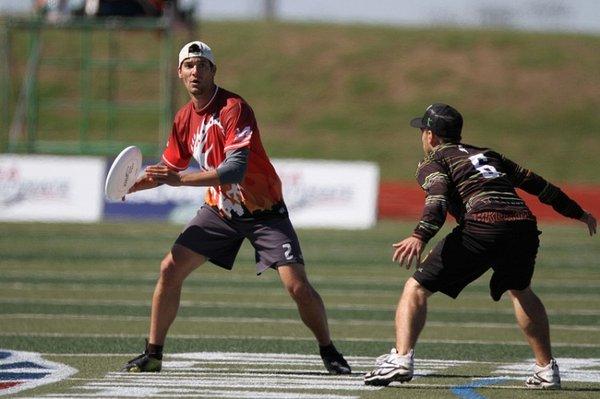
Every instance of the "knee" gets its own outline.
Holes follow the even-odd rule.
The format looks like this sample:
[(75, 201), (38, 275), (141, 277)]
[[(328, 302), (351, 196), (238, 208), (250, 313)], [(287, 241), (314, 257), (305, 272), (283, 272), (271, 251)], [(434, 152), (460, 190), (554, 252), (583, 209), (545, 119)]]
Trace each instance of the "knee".
[(181, 284), (183, 280), (178, 272), (178, 268), (177, 265), (172, 257), (168, 255), (161, 261), (160, 268), (160, 273), (159, 278), (162, 284), (167, 285), (176, 285)]
[(404, 288), (403, 295), (406, 295), (425, 301), (432, 293), (424, 287), (416, 280), (412, 277), (405, 282)]
[(299, 280), (301, 281), (296, 281), (286, 286), (288, 292), (294, 301), (299, 302), (303, 302), (311, 299), (314, 294), (314, 290), (308, 281), (304, 280)]

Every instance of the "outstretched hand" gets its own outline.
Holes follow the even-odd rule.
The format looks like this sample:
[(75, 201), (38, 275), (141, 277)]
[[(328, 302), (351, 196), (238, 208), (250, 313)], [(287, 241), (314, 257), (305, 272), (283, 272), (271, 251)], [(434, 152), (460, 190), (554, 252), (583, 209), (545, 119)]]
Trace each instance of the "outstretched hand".
[(146, 175), (150, 178), (156, 181), (161, 184), (166, 184), (172, 186), (182, 186), (181, 177), (178, 172), (168, 168), (167, 166), (159, 164), (153, 165), (146, 168)]
[(590, 236), (592, 236), (596, 234), (597, 228), (597, 223), (596, 219), (592, 214), (588, 212), (584, 212), (583, 216), (579, 219), (587, 225), (589, 232)]
[(398, 243), (393, 244), (395, 251), (392, 259), (394, 262), (398, 262), (400, 266), (403, 266), (406, 261), (406, 269), (410, 269), (413, 259), (414, 259), (417, 267), (420, 265), (421, 257), (424, 247), (423, 241), (418, 238), (414, 237), (409, 237)]
[[(149, 178), (146, 174), (142, 174), (136, 181), (130, 189), (128, 190), (127, 194), (131, 194), (138, 191), (154, 188), (160, 184), (154, 179), (150, 177)], [(120, 199), (125, 202), (125, 195)]]

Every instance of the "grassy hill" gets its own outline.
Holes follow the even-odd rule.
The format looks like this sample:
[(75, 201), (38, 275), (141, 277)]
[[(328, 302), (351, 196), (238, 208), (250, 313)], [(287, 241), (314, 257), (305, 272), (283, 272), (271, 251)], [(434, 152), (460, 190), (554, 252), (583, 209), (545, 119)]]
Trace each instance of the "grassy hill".
[[(580, 35), (468, 30), (394, 28), (390, 27), (258, 22), (206, 22), (201, 24), (197, 37), (212, 45), (218, 64), (217, 83), (244, 96), (255, 109), (264, 141), (272, 157), (291, 157), (371, 160), (380, 164), (383, 179), (412, 179), (421, 151), (418, 133), (407, 124), (410, 118), (421, 114), (426, 106), (437, 101), (448, 102), (461, 110), (465, 118), (464, 140), (474, 144), (492, 147), (553, 180), (600, 183), (600, 163), (595, 160), (600, 150), (600, 37)], [(123, 117), (119, 122), (120, 134), (126, 141), (156, 141), (156, 135), (147, 131), (156, 129), (156, 113), (147, 112)], [(119, 91), (123, 97), (140, 98), (156, 95), (158, 90), (150, 86), (151, 76), (139, 74), (120, 80)], [(40, 117), (48, 138), (76, 129), (76, 120), (65, 123), (51, 111)], [(134, 57), (159, 51), (146, 39), (127, 34), (120, 45)], [(43, 94), (72, 92), (68, 86), (77, 84), (77, 79), (60, 79), (52, 88), (41, 88)], [(54, 51), (80, 45), (75, 38), (68, 36), (56, 42)], [(185, 94), (177, 87), (178, 106), (185, 101)], [(179, 35), (175, 41), (177, 50), (186, 39)], [(99, 43), (96, 52), (104, 51)], [(101, 78), (93, 86), (101, 85)]]

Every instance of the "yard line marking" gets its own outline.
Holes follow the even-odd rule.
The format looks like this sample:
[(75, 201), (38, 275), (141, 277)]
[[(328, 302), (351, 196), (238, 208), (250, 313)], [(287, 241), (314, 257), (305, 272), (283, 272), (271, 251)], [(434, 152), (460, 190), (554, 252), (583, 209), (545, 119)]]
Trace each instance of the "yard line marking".
[[(81, 378), (69, 380), (82, 384), (69, 387), (69, 393), (51, 394), (38, 397), (59, 399), (83, 397), (90, 398), (131, 397), (189, 397), (263, 399), (357, 399), (364, 393), (382, 388), (364, 386), (361, 373), (374, 366), (374, 357), (354, 356), (347, 358), (355, 368), (355, 372), (348, 376), (333, 376), (326, 374), (318, 355), (270, 353), (222, 352), (198, 352), (194, 353), (177, 353), (165, 356), (163, 372), (147, 374), (110, 372), (100, 378), (89, 379)], [(483, 398), (472, 389), (491, 391), (495, 389), (527, 389), (522, 385), (505, 385), (503, 380), (511, 381), (524, 379), (529, 373), (533, 359), (528, 363), (507, 363), (438, 359), (416, 359), (415, 364), (416, 369), (415, 380), (408, 384), (393, 383), (388, 391), (395, 395), (393, 388), (405, 390), (429, 388), (450, 389), (461, 398)], [(419, 378), (440, 372), (446, 375), (453, 375), (447, 369), (468, 364), (483, 364), (497, 366), (495, 371), (496, 377), (476, 378), (467, 384), (438, 384), (422, 382)], [(559, 358), (564, 381), (600, 383), (600, 359), (579, 359)], [(490, 381), (504, 385), (486, 385), (484, 381)], [(460, 381), (462, 377), (460, 372), (456, 377)]]
[[(259, 398), (264, 399), (359, 399), (358, 396), (337, 395), (333, 394), (318, 395), (301, 393), (270, 392), (256, 391), (226, 390), (202, 389), (193, 391), (193, 393), (185, 393), (180, 389), (163, 390), (160, 390), (160, 397), (177, 398), (181, 397), (200, 398), (230, 398), (253, 399)], [(80, 392), (76, 395), (68, 394), (57, 394), (41, 396), (45, 398), (58, 398), (62, 399), (71, 398), (89, 397), (98, 399), (103, 398), (126, 397), (147, 397), (152, 395), (158, 389), (145, 387), (126, 387), (122, 388), (116, 387), (112, 389), (105, 389), (102, 393), (107, 396), (103, 396), (93, 393), (86, 393)]]
[[(0, 303), (8, 303), (15, 304), (26, 303), (58, 305), (119, 306), (133, 306), (150, 307), (150, 300), (122, 300), (100, 299), (91, 300), (79, 299), (64, 299), (42, 298), (38, 299), (26, 298), (0, 298)], [(296, 305), (292, 303), (286, 304), (278, 304), (266, 302), (238, 303), (240, 302), (206, 301), (182, 300), (181, 307), (202, 308), (229, 308), (252, 309), (263, 309), (296, 310)], [(504, 309), (486, 308), (475, 309), (462, 307), (442, 308), (439, 307), (430, 311), (433, 313), (486, 314), (513, 314), (514, 310), (508, 308)], [(387, 311), (394, 312), (396, 304), (384, 305), (374, 305), (336, 304), (334, 305), (329, 305), (327, 309), (338, 310), (358, 310)], [(565, 309), (560, 311), (547, 309), (547, 314), (553, 315), (597, 316), (600, 315), (600, 309)]]
[[(96, 320), (129, 321), (148, 322), (148, 316), (120, 316), (85, 314), (64, 314), (8, 313), (0, 313), (3, 319), (30, 319), (51, 320), (58, 319), (81, 320)], [(243, 323), (261, 323), (292, 324), (303, 325), (302, 321), (297, 319), (258, 317), (222, 317), (200, 316), (178, 316), (177, 321), (198, 322)], [(427, 321), (427, 327), (470, 327), (500, 329), (513, 329), (518, 330), (517, 323), (459, 322)], [(373, 320), (351, 319), (337, 319), (333, 318), (329, 320), (329, 324), (340, 325), (367, 326), (379, 325), (380, 326), (389, 326), (393, 324), (393, 320)], [(578, 331), (600, 332), (600, 326), (590, 325), (574, 325), (552, 324), (551, 328), (555, 330)]]
[[(118, 273), (109, 271), (87, 271), (84, 273), (77, 271), (34, 270), (35, 276), (50, 277), (56, 277), (61, 276), (67, 280), (86, 278), (109, 278), (113, 277)], [(546, 279), (542, 281), (536, 281), (535, 287), (553, 288), (570, 287), (600, 288), (600, 283), (584, 280), (565, 281), (559, 280)], [(367, 276), (352, 277), (346, 276), (336, 277), (336, 282), (351, 284), (359, 284), (372, 283), (375, 285), (379, 285), (383, 284), (392, 285), (388, 280), (384, 280), (379, 277)], [(209, 282), (224, 282), (222, 283), (234, 282), (238, 283), (248, 281), (248, 275), (230, 275), (224, 276), (204, 274), (199, 280)], [(158, 273), (154, 273), (118, 272), (119, 277), (132, 278), (140, 280), (145, 280), (154, 284)], [(26, 278), (31, 276), (31, 271), (13, 270), (5, 270), (2, 274), (12, 277), (21, 277)], [(330, 276), (322, 275), (313, 272), (311, 276), (311, 281), (316, 282), (323, 282), (327, 283), (331, 282)], [(277, 277), (268, 275), (261, 276), (262, 281), (271, 283), (279, 281)], [(487, 287), (487, 283), (479, 283), (471, 284), (472, 287)], [(399, 281), (398, 284), (403, 284), (404, 281)]]
[[(67, 338), (147, 338), (147, 334), (109, 334), (87, 333), (50, 333), (28, 332), (0, 332), (0, 336), (23, 337), (44, 337)], [(173, 339), (229, 339), (252, 340), (309, 341), (314, 341), (314, 337), (292, 337), (270, 336), (219, 335), (185, 334), (170, 334), (169, 337)], [(418, 341), (422, 343), (443, 344), (455, 344), (462, 345), (466, 344), (479, 345), (500, 345), (529, 346), (526, 342), (518, 341), (495, 341), (473, 340), (433, 339), (421, 339)], [(335, 341), (362, 342), (378, 342), (391, 343), (393, 338), (386, 339), (372, 338), (342, 337), (337, 337)], [(554, 342), (551, 344), (555, 347), (600, 348), (600, 344), (590, 343)]]
[[(143, 292), (148, 294), (152, 293), (154, 285), (150, 286), (119, 284), (80, 284), (69, 282), (59, 283), (12, 282), (8, 283), (1, 282), (0, 287), (26, 289), (32, 290), (45, 289), (51, 289), (65, 291), (80, 291), (84, 292), (99, 291), (112, 291), (117, 290)], [(400, 295), (402, 286), (400, 283), (397, 288), (392, 289), (380, 288), (369, 290), (357, 290), (352, 295), (358, 297), (371, 298), (375, 297), (382, 298), (387, 298), (392, 297), (396, 299)], [(280, 287), (263, 287), (257, 286), (248, 288), (240, 287), (236, 287), (236, 292), (250, 295), (259, 290), (263, 296), (281, 296), (285, 291)], [(566, 293), (552, 293), (552, 298), (564, 302), (569, 302), (587, 300), (596, 300), (600, 298), (600, 295), (595, 293), (580, 294)], [(348, 288), (341, 287), (339, 288), (320, 288), (318, 291), (324, 295), (333, 296), (341, 296), (346, 297)], [(230, 293), (231, 286), (216, 287), (204, 286), (200, 289), (205, 293), (224, 294)], [(485, 292), (467, 292), (461, 294), (461, 298), (489, 298), (489, 293)]]
[(141, 379), (115, 380), (99, 382), (93, 382), (86, 384), (86, 389), (101, 389), (119, 387), (126, 387), (137, 386), (139, 387), (150, 386), (154, 389), (174, 388), (175, 381), (178, 389), (183, 389), (212, 388), (226, 384), (227, 389), (292, 389), (313, 390), (336, 391), (377, 390), (377, 388), (369, 387), (363, 388), (362, 376), (351, 384), (344, 382), (337, 382), (330, 380), (313, 380), (301, 378), (275, 379), (270, 379), (260, 376), (243, 378), (231, 376), (223, 376), (212, 378), (200, 374), (193, 378), (184, 379), (179, 378), (167, 380)]
[[(134, 353), (58, 353), (48, 352), (46, 353), (42, 353), (43, 356), (70, 357), (123, 357), (140, 355), (138, 352)], [(457, 364), (481, 364), (498, 365), (497, 361), (462, 360), (452, 360), (434, 359), (420, 358), (415, 360), (417, 362), (425, 362), (456, 365)], [(375, 357), (371, 358), (362, 356), (344, 356), (349, 362), (356, 363), (364, 360), (365, 359), (371, 359), (368, 366), (373, 366), (375, 361)], [(278, 369), (279, 372), (285, 372), (292, 371), (296, 372), (301, 371), (306, 371), (308, 370), (290, 369)], [(261, 353), (261, 358), (272, 355), (282, 355), (279, 353)], [(177, 352), (165, 355), (170, 358), (177, 358), (179, 354)], [(310, 356), (312, 355), (294, 354), (287, 354), (287, 356)], [(244, 352), (238, 352), (239, 356), (246, 356), (250, 353)], [(215, 369), (216, 370), (225, 371), (233, 369), (227, 368)], [(263, 368), (258, 368), (256, 369), (244, 369), (247, 370), (255, 370), (260, 371), (265, 369)], [(81, 380), (91, 380), (87, 378), (81, 378)], [(231, 352), (222, 352), (226, 354)]]
[[(165, 356), (162, 373), (141, 374), (137, 373), (109, 372), (103, 378), (72, 380), (81, 381), (82, 385), (70, 387), (69, 394), (52, 394), (41, 397), (47, 398), (136, 396), (187, 397), (278, 399), (343, 399), (358, 398), (361, 392), (375, 391), (382, 388), (365, 386), (362, 378), (364, 370), (373, 367), (375, 359), (371, 357), (359, 356), (348, 357), (349, 362), (362, 371), (346, 376), (328, 375), (318, 355), (270, 353), (220, 352), (197, 352), (195, 353), (177, 353)], [(415, 362), (417, 370), (415, 379), (459, 365), (471, 364), (471, 361), (455, 361), (439, 359), (419, 359)], [(233, 371), (223, 373), (224, 367)], [(300, 370), (305, 370), (312, 374), (307, 374)]]

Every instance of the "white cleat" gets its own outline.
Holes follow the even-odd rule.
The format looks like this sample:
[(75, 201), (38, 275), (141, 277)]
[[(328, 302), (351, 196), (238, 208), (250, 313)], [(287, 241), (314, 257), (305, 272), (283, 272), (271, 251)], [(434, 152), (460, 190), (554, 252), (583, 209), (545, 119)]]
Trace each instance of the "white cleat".
[(365, 374), (364, 379), (365, 385), (382, 386), (386, 386), (395, 381), (401, 383), (410, 381), (413, 377), (414, 369), (414, 352), (412, 349), (407, 355), (398, 355), (397, 351), (395, 348), (390, 351), (390, 354), (383, 355), (377, 358), (376, 363), (377, 368)]
[(534, 367), (534, 372), (533, 376), (529, 377), (525, 382), (526, 387), (534, 389), (561, 389), (561, 381), (560, 377), (559, 368), (555, 360), (556, 359), (551, 359), (550, 363), (543, 367), (541, 367), (536, 364)]

